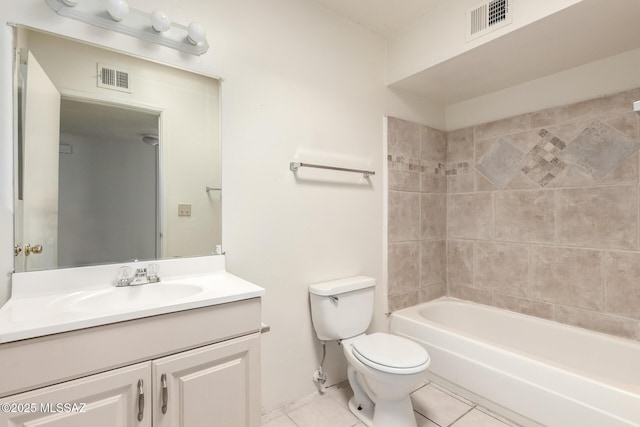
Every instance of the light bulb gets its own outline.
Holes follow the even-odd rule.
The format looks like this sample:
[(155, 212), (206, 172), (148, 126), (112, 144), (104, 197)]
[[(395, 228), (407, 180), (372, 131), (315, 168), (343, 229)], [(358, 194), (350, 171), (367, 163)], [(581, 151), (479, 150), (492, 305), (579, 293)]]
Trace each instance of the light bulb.
[(79, 0), (62, 0), (62, 1), (66, 6), (73, 7), (79, 4)]
[(171, 26), (171, 21), (166, 13), (158, 10), (154, 10), (151, 15), (151, 21), (153, 29), (158, 32), (164, 32), (168, 30)]
[(206, 39), (206, 33), (202, 25), (196, 22), (192, 22), (188, 27), (188, 32), (187, 39), (191, 44), (196, 45)]
[(126, 0), (109, 0), (107, 10), (109, 14), (114, 21), (122, 21), (129, 13), (129, 6)]

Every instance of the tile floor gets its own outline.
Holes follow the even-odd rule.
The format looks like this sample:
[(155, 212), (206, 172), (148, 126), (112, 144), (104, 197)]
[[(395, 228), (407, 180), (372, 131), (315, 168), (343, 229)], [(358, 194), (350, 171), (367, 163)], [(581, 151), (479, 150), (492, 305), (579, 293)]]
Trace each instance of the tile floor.
[[(512, 427), (516, 424), (449, 391), (432, 382), (420, 388), (412, 394), (412, 401), (418, 427)], [(302, 399), (270, 413), (263, 415), (262, 420), (262, 427), (365, 427), (348, 409), (348, 401), (352, 394), (347, 381), (338, 385), (331, 387), (322, 395), (316, 394)]]

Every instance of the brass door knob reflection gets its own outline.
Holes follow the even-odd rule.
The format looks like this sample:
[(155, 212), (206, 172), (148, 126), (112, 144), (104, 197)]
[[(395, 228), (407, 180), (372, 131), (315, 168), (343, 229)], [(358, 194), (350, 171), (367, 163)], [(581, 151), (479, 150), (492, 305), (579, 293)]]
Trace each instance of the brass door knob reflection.
[(41, 254), (43, 250), (43, 246), (41, 245), (37, 245), (31, 246), (30, 244), (26, 244), (24, 249), (25, 251), (25, 255), (28, 256), (33, 253), (34, 254)]
[(14, 245), (14, 256), (18, 256), (22, 251), (22, 248), (20, 246), (16, 245), (15, 247)]

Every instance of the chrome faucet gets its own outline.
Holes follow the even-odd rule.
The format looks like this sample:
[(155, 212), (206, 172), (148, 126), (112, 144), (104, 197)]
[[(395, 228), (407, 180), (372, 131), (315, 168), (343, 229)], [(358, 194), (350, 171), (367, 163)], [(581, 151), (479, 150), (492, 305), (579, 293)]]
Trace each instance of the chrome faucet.
[(141, 285), (151, 283), (156, 283), (160, 281), (160, 277), (158, 275), (159, 268), (158, 264), (149, 264), (146, 268), (142, 267), (136, 269), (134, 274), (132, 268), (128, 266), (119, 267), (117, 271), (116, 287), (133, 286)]

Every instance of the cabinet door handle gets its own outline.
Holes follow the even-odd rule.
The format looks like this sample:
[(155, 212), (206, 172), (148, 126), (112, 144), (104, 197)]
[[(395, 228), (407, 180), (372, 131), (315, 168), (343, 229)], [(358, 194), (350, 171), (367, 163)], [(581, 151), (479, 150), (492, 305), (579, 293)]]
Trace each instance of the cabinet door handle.
[(144, 396), (143, 385), (143, 381), (141, 378), (138, 382), (138, 413), (137, 417), (138, 421), (142, 421), (143, 420), (144, 412)]
[(166, 414), (167, 410), (168, 400), (168, 388), (166, 380), (166, 374), (162, 374), (161, 378), (162, 388), (162, 407), (161, 409), (163, 414)]

